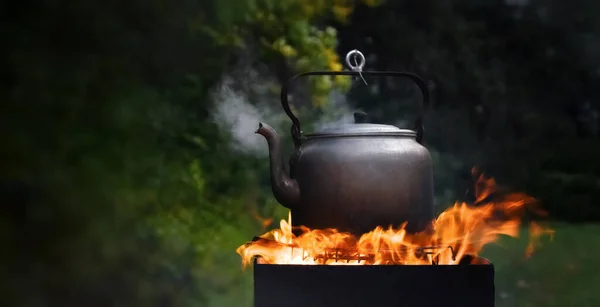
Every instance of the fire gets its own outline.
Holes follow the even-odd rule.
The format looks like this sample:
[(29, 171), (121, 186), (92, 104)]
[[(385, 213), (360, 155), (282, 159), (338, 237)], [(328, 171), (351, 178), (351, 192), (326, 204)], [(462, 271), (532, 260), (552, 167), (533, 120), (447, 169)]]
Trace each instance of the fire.
[(254, 209), (253, 215), (254, 215), (255, 220), (259, 222), (261, 225), (263, 229), (263, 230), (270, 226), (273, 222), (273, 219), (271, 218), (267, 218), (263, 217)]
[[(275, 229), (238, 248), (237, 253), (241, 255), (243, 264), (248, 266), (256, 256), (262, 263), (275, 264), (302, 264), (355, 265), (378, 265), (393, 264), (412, 265), (435, 264), (452, 265), (465, 262), (473, 263), (485, 245), (496, 241), (500, 235), (518, 237), (522, 218), (527, 211), (542, 216), (546, 213), (536, 207), (535, 199), (520, 193), (509, 193), (499, 197), (495, 180), (479, 175), (475, 190), (477, 198), (473, 205), (458, 203), (443, 212), (433, 221), (431, 229), (415, 234), (407, 233), (405, 229), (406, 223), (397, 229), (378, 227), (358, 238), (348, 233), (340, 232), (334, 229), (316, 230), (301, 227), (302, 233), (297, 236), (292, 233), (291, 212), (287, 221), (281, 220), (279, 229)], [(532, 221), (529, 226), (529, 234), (530, 242), (526, 250), (526, 255), (530, 256), (539, 237), (546, 234), (553, 235), (554, 231)]]

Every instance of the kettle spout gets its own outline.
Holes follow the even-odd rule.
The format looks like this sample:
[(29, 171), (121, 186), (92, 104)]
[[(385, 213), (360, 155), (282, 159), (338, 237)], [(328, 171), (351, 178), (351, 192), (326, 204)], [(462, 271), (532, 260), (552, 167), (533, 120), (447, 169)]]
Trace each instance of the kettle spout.
[(259, 123), (259, 127), (255, 133), (262, 135), (267, 141), (269, 150), (271, 186), (274, 195), (278, 202), (287, 208), (291, 209), (299, 203), (300, 197), (300, 190), (297, 181), (292, 178), (285, 172), (281, 149), (280, 139), (276, 131), (270, 126), (263, 123)]

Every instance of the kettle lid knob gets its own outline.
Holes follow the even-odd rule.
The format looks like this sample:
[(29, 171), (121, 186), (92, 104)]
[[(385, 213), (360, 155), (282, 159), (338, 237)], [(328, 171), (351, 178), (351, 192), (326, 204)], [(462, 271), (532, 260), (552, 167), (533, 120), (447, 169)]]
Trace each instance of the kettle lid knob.
[(368, 116), (366, 112), (359, 110), (358, 110), (354, 112), (354, 122), (357, 124), (363, 123), (367, 123), (368, 119)]

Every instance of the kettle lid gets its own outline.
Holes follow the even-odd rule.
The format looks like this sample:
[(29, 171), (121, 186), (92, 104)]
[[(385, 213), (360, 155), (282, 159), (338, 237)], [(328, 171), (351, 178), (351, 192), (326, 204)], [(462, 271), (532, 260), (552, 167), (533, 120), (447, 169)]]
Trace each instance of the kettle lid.
[(392, 125), (367, 123), (368, 117), (366, 113), (361, 111), (356, 111), (354, 114), (354, 124), (345, 124), (324, 129), (307, 135), (307, 137), (316, 136), (354, 136), (358, 135), (365, 136), (395, 136), (416, 137), (416, 132), (412, 130), (402, 129)]

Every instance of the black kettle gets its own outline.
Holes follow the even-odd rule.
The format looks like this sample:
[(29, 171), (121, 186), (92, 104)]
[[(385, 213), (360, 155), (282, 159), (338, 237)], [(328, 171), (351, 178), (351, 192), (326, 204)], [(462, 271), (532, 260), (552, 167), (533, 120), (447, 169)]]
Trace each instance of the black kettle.
[[(423, 135), (422, 112), (429, 103), (429, 92), (426, 82), (414, 74), (403, 72), (364, 71), (357, 69), (343, 72), (320, 71), (303, 73), (293, 77), (281, 90), (281, 100), (283, 108), (292, 121), (291, 133), (295, 146), (295, 152), (290, 163), (290, 176), (284, 169), (280, 140), (275, 130), (267, 124), (260, 123), (257, 132), (268, 141), (272, 190), (278, 202), (291, 210), (293, 226), (304, 226), (314, 229), (334, 228), (359, 235), (372, 230), (376, 227), (397, 227), (406, 222), (406, 229), (410, 232), (422, 231), (430, 225), (434, 217), (434, 195), (432, 161), (429, 151), (421, 144)], [(423, 102), (414, 130), (401, 129), (390, 125), (365, 123), (366, 115), (362, 113), (355, 113), (355, 123), (306, 134), (302, 132), (299, 120), (290, 109), (287, 98), (288, 86), (299, 76), (336, 76), (385, 76), (409, 78), (416, 83), (422, 92)]]

